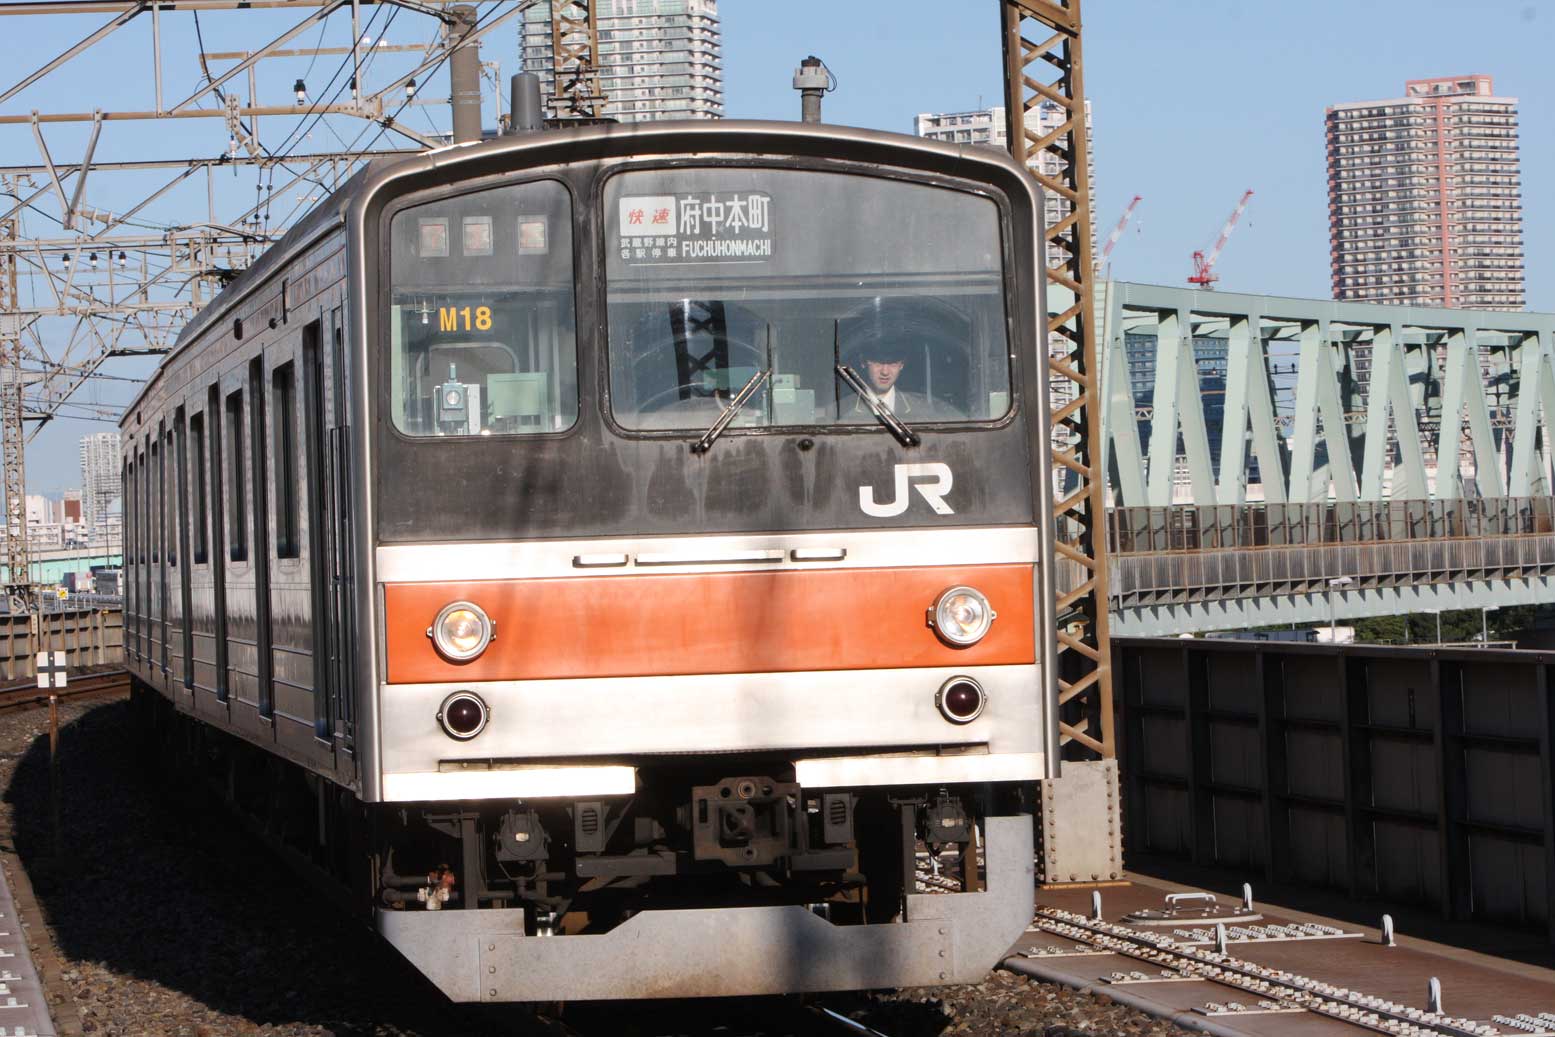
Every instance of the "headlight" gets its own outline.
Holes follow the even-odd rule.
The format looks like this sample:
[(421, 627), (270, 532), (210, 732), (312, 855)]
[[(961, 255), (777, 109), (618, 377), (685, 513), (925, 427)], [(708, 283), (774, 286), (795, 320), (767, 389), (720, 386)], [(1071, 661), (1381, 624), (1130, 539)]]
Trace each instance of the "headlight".
[(427, 633), (433, 640), (438, 651), (447, 659), (454, 662), (467, 662), (477, 657), (484, 651), (494, 635), (493, 624), (481, 608), (469, 602), (460, 601), (449, 604), (440, 611)]
[(945, 641), (956, 646), (969, 646), (976, 643), (986, 635), (996, 614), (983, 594), (975, 589), (965, 586), (954, 586), (942, 592), (928, 611), (928, 622)]

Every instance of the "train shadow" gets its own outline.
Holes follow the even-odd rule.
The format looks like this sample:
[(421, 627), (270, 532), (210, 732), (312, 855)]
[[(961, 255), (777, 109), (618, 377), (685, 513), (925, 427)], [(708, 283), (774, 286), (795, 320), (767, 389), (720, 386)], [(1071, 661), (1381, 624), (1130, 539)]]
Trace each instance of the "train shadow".
[[(375, 934), (324, 899), (234, 821), (223, 806), (197, 788), (171, 788), (142, 747), (128, 700), (67, 709), (60, 733), (60, 825), (57, 840), (52, 819), (47, 721), (22, 752), (3, 797), (12, 814), (12, 842), (32, 884), (66, 970), (91, 1032), (197, 1033), (202, 1037), (250, 1037), (257, 1034), (324, 1033), (339, 1037), (456, 1037), (557, 1034), (519, 1006), (455, 1008)], [(797, 1011), (796, 999), (730, 998), (699, 1002), (611, 1002), (569, 1005), (567, 1014), (593, 1032), (633, 1037), (766, 1023), (763, 1032), (821, 1033), (830, 1028)], [(937, 1037), (953, 1022), (938, 1003), (828, 994), (826, 1004), (874, 1023), (889, 1020), (892, 1037)], [(136, 1002), (155, 1005), (156, 1019), (136, 1018)], [(113, 988), (113, 1000), (99, 1000), (104, 985)], [(775, 1005), (796, 1011), (788, 1021)]]
[[(175, 1025), (168, 1015), (201, 1020), (201, 1035), (254, 1034), (262, 1027), (321, 1027), (330, 1034), (429, 1037), (480, 1032), (450, 1021), (448, 1004), (391, 950), (291, 876), (277, 859), (192, 789), (170, 790), (142, 754), (127, 700), (86, 708), (60, 731), (61, 821), (57, 852), (51, 813), (49, 746), (46, 730), (23, 752), (3, 797), (13, 811), (13, 844), (29, 876), (68, 973), (75, 970), (89, 988), (98, 969), (114, 974), (115, 1001), (82, 1006), (130, 1032), (154, 1032), (123, 1015), (138, 994), (158, 1006), (156, 1024)], [(187, 999), (186, 1012), (156, 986)], [(102, 993), (93, 989), (79, 1004)]]

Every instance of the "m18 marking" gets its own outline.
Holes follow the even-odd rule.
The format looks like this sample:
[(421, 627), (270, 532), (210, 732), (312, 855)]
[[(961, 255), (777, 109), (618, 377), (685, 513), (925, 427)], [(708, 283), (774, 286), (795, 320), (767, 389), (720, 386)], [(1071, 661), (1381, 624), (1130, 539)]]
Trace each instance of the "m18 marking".
[(481, 306), (473, 308), (466, 307), (439, 307), (439, 332), (455, 332), (461, 330), (460, 323), (462, 316), (463, 330), (489, 331), (493, 324), (491, 307)]

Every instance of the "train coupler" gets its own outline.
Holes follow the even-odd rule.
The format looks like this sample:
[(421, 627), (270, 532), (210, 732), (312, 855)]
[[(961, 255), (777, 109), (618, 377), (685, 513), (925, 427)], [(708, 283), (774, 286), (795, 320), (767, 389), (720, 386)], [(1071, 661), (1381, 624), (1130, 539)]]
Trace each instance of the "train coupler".
[(828, 795), (822, 810), (822, 846), (813, 846), (804, 797), (798, 784), (761, 776), (742, 776), (723, 779), (714, 785), (692, 787), (692, 848), (695, 861), (718, 861), (733, 867), (765, 867), (784, 861), (795, 870), (845, 869), (854, 866), (851, 796)]

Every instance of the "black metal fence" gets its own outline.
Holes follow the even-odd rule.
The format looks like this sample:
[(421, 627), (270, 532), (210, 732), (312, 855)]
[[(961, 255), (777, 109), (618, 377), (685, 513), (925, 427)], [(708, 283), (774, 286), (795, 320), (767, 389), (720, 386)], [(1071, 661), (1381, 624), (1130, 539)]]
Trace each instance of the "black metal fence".
[(1164, 855), (1261, 875), (1268, 881), (1324, 886), (1355, 897), (1435, 906), (1444, 917), (1544, 928), (1555, 938), (1551, 908), (1555, 871), (1555, 653), (1158, 640), (1114, 639), (1114, 689), (1119, 707), (1127, 853)]

